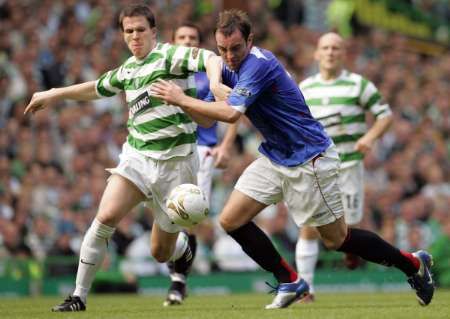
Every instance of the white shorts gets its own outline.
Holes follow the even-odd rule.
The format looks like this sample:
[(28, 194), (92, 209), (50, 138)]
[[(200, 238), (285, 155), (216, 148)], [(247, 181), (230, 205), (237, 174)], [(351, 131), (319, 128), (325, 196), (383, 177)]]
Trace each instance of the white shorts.
[(197, 176), (198, 185), (202, 190), (208, 200), (210, 200), (212, 184), (212, 180), (214, 165), (214, 159), (212, 155), (211, 156), (212, 147), (208, 146), (201, 145), (197, 145), (198, 152), (199, 156), (200, 165), (199, 170)]
[(178, 185), (185, 183), (197, 183), (196, 175), (199, 163), (197, 151), (185, 157), (177, 157), (167, 160), (155, 160), (149, 157), (142, 155), (126, 143), (124, 143), (120, 157), (120, 161), (117, 167), (112, 169), (107, 170), (112, 174), (118, 174), (131, 181), (148, 198), (150, 206), (154, 215), (154, 220), (159, 226), (163, 230), (170, 233), (174, 233), (179, 231), (183, 228), (175, 224), (170, 220), (166, 212), (167, 209), (165, 203), (171, 190)]
[(334, 144), (318, 157), (296, 167), (286, 167), (275, 164), (264, 156), (255, 160), (244, 172), (235, 186), (236, 189), (263, 204), (270, 205), (284, 200), (293, 218), (297, 225), (322, 226), (333, 222), (343, 216), (343, 208), (338, 181), (340, 161)]
[(346, 168), (340, 169), (340, 174), (339, 181), (342, 194), (342, 200), (346, 223), (349, 225), (355, 225), (362, 221), (363, 216), (364, 194), (364, 169), (363, 162), (361, 161), (356, 165)]

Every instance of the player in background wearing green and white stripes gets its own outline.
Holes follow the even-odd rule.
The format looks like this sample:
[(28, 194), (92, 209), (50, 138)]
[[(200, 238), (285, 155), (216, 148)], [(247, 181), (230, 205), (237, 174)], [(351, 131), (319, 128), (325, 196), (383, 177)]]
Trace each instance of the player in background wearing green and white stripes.
[[(380, 95), (374, 84), (360, 75), (348, 71), (343, 68), (345, 53), (345, 45), (343, 40), (337, 33), (326, 33), (319, 39), (317, 48), (314, 56), (319, 66), (319, 73), (304, 80), (299, 85), (313, 116), (321, 122), (325, 129), (336, 145), (342, 162), (339, 177), (346, 223), (350, 226), (358, 226), (363, 216), (364, 186), (363, 177), (364, 173), (363, 162), (364, 155), (371, 150), (375, 142), (389, 127), (392, 121), (392, 116), (389, 105), (383, 103)], [(313, 280), (315, 268), (319, 252), (319, 235), (315, 228), (306, 226), (301, 228), (296, 250), (296, 261), (299, 273), (310, 285), (310, 294), (308, 298), (304, 298), (303, 302), (314, 300), (314, 291)], [(358, 264), (358, 257), (354, 255), (345, 255), (346, 266), (351, 269), (355, 268)], [(366, 112), (371, 112), (375, 118), (374, 124), (368, 130), (365, 120)]]
[[(193, 120), (204, 126), (210, 126), (215, 122), (201, 116), (189, 116), (178, 107), (164, 103), (160, 100), (149, 95), (152, 84), (159, 79), (172, 80), (182, 87), (186, 94), (195, 96), (195, 84), (193, 73), (200, 71), (209, 71), (207, 65), (215, 54), (208, 50), (158, 43), (156, 39), (156, 28), (154, 15), (146, 5), (129, 5), (122, 10), (119, 20), (124, 39), (133, 56), (119, 67), (102, 75), (98, 80), (56, 89), (35, 93), (26, 108), (24, 113), (32, 113), (65, 99), (80, 100), (90, 100), (112, 96), (124, 90), (129, 109), (129, 118), (127, 124), (129, 134), (123, 147), (118, 166), (110, 170), (112, 174), (104, 191), (96, 216), (82, 241), (75, 291), (61, 304), (52, 308), (53, 311), (82, 311), (86, 309), (86, 298), (96, 273), (102, 262), (107, 249), (108, 242), (120, 220), (140, 202), (149, 201), (154, 215), (154, 223), (152, 228), (151, 251), (155, 259), (160, 262), (174, 261), (180, 273), (192, 265), (192, 254), (185, 234), (178, 232), (182, 229), (171, 222), (166, 214), (165, 202), (171, 189), (182, 183), (196, 183), (196, 176), (198, 168), (198, 156), (196, 146), (196, 131), (197, 125)], [(211, 76), (210, 87), (219, 81), (220, 75)]]

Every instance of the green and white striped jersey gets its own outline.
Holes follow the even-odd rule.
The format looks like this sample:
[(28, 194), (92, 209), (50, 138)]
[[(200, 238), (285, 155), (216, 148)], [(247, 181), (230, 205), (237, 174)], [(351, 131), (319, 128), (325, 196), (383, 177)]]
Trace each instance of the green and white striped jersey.
[(182, 88), (186, 94), (195, 97), (196, 91), (194, 76), (194, 72), (205, 71), (205, 63), (209, 56), (216, 55), (208, 50), (191, 47), (178, 46), (167, 43), (157, 43), (155, 47), (144, 59), (140, 60), (132, 56), (119, 67), (104, 74), (96, 81), (96, 90), (99, 97), (110, 97), (124, 90), (129, 109), (129, 117), (127, 122), (128, 132), (127, 142), (140, 153), (157, 160), (164, 160), (179, 156), (186, 156), (195, 149), (197, 124), (179, 107), (166, 104), (161, 100), (149, 95), (151, 87), (158, 79), (171, 80)]
[(381, 97), (375, 85), (360, 75), (343, 70), (338, 78), (331, 81), (326, 81), (322, 79), (320, 73), (310, 77), (301, 82), (299, 86), (305, 98), (306, 103), (309, 107), (313, 116), (321, 122), (325, 129), (336, 145), (341, 159), (343, 168), (354, 165), (359, 161), (363, 159), (363, 154), (354, 150), (355, 145), (357, 140), (363, 136), (367, 131), (365, 119), (365, 112), (371, 111), (377, 119), (382, 118), (391, 114), (390, 105), (381, 103)]

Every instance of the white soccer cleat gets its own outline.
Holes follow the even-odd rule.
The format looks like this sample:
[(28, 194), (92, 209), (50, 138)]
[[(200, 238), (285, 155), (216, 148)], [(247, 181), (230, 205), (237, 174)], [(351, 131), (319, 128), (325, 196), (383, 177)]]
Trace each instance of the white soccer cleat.
[(301, 279), (291, 283), (280, 283), (277, 287), (273, 287), (274, 291), (277, 294), (271, 304), (266, 305), (265, 309), (274, 309), (285, 308), (294, 302), (301, 299), (309, 294), (309, 287), (305, 280)]

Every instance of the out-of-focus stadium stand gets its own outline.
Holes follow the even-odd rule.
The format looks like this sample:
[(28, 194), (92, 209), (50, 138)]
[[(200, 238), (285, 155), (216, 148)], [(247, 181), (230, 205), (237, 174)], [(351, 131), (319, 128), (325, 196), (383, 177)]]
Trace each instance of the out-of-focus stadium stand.
[[(119, 65), (128, 55), (116, 22), (119, 10), (126, 1), (92, 0), (79, 1), (71, 0), (52, 1), (0, 0), (0, 282), (3, 287), (15, 282), (15, 293), (48, 292), (41, 287), (16, 285), (21, 279), (40, 280), (74, 275), (81, 239), (94, 215), (108, 176), (104, 168), (114, 166), (127, 133), (125, 127), (128, 111), (121, 97), (82, 103), (66, 102), (28, 117), (23, 117), (23, 111), (33, 92), (95, 79), (105, 71)], [(276, 53), (297, 82), (317, 71), (312, 57), (319, 34), (333, 27), (345, 34), (348, 42), (348, 69), (364, 75), (375, 83), (394, 111), (394, 124), (367, 158), (365, 216), (362, 226), (377, 232), (387, 240), (405, 250), (430, 249), (436, 260), (436, 271), (439, 284), (450, 287), (450, 162), (450, 74), (449, 31), (450, 9), (448, 2), (436, 0), (388, 1), (261, 0), (257, 1), (223, 1), (222, 9), (236, 5), (246, 10), (254, 22), (256, 44)], [(230, 167), (216, 172), (211, 208), (213, 218), (198, 227), (199, 248), (195, 268), (197, 273), (207, 274), (211, 272), (253, 270), (258, 267), (217, 227), (215, 219), (241, 172), (257, 155), (258, 137), (248, 123), (242, 123)], [(99, 291), (103, 289), (135, 291), (137, 283), (153, 279), (144, 277), (167, 272), (165, 266), (154, 263), (150, 258), (149, 237), (152, 222), (146, 206), (138, 206), (119, 226), (114, 236), (110, 255), (100, 276), (111, 286), (98, 283)], [(206, 0), (178, 1), (148, 1), (156, 15), (160, 41), (170, 41), (173, 27), (185, 20), (192, 20), (202, 27), (206, 47), (216, 49), (212, 32), (221, 1)], [(268, 232), (287, 259), (292, 261), (297, 230), (282, 204), (265, 211), (256, 221)], [(319, 264), (326, 269), (339, 266), (339, 258), (328, 258), (324, 253)], [(404, 21), (401, 25), (380, 18), (375, 10), (382, 10)], [(373, 17), (366, 9), (374, 5)]]

